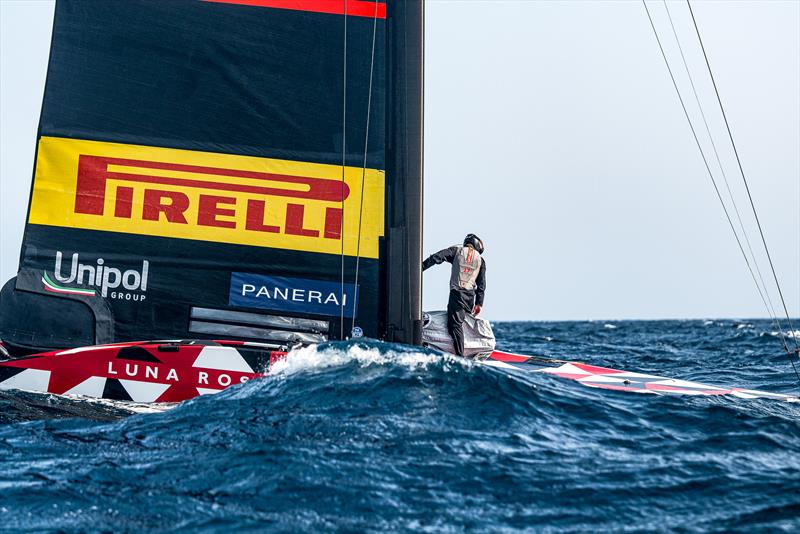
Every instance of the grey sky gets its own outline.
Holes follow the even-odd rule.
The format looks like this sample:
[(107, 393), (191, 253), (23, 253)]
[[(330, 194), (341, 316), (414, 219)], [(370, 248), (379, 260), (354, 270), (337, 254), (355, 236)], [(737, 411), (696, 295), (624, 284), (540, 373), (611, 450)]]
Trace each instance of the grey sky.
[[(425, 255), (456, 242), (467, 232), (479, 233), (487, 244), (488, 286), (485, 314), (490, 319), (559, 319), (765, 316), (765, 312), (707, 176), (640, 2), (427, 1), (426, 29), (426, 144)], [(791, 313), (800, 316), (800, 3), (796, 1), (692, 2)], [(24, 222), (49, 45), (52, 2), (0, 0), (0, 100), (0, 281), (14, 276)], [(684, 1), (669, 4), (729, 178), (755, 247), (757, 234)], [(704, 145), (710, 148), (661, 2), (648, 3)], [(447, 269), (441, 266), (425, 273), (425, 308), (445, 307)], [(768, 264), (760, 257), (762, 272), (768, 275)], [(724, 188), (709, 149), (710, 162)]]

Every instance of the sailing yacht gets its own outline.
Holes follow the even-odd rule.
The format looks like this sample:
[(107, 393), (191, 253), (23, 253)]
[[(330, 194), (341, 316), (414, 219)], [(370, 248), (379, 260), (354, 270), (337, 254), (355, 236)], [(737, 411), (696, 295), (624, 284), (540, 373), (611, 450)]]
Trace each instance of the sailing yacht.
[[(362, 337), (421, 346), (424, 327), (421, 305), (423, 124), (423, 1), (173, 0), (169, 2), (57, 0), (26, 225), (17, 275), (0, 290), (0, 346), (7, 356), (0, 364), (0, 387), (141, 402), (178, 402), (260, 377), (294, 346)], [(795, 400), (787, 395), (712, 386), (495, 350), (489, 325), (475, 320), (476, 341), (488, 344), (474, 356), (485, 365), (561, 376), (594, 387), (656, 394), (731, 395)], [(427, 344), (440, 347), (430, 329)]]

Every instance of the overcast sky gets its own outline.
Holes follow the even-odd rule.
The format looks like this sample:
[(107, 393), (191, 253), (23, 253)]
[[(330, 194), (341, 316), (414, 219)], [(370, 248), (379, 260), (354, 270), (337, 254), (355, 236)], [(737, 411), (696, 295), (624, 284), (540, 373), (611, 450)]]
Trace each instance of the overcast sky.
[[(766, 314), (712, 187), (670, 81), (640, 1), (426, 1), (425, 255), (460, 241), (466, 232), (478, 233), (486, 243), (488, 285), (485, 314), (489, 319), (573, 319), (758, 317)], [(800, 1), (692, 2), (790, 312), (800, 316)], [(0, 128), (0, 282), (15, 275), (24, 223), (49, 46), (53, 6), (48, 0), (0, 0)], [(685, 2), (670, 2), (670, 8), (718, 148), (754, 247), (758, 238)], [(648, 3), (704, 146), (710, 148), (661, 2)], [(425, 273), (425, 309), (446, 307), (448, 269), (441, 266)], [(759, 257), (763, 274), (770, 273), (765, 258)]]

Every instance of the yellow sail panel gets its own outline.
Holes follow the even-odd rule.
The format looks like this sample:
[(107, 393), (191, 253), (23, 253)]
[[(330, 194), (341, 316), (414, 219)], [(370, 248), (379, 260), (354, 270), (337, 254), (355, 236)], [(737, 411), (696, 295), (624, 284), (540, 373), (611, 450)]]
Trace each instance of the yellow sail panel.
[(55, 226), (333, 254), (342, 254), (342, 239), (344, 255), (378, 258), (378, 241), (384, 231), (384, 171), (340, 166), (177, 149), (49, 137), (41, 137), (28, 223)]

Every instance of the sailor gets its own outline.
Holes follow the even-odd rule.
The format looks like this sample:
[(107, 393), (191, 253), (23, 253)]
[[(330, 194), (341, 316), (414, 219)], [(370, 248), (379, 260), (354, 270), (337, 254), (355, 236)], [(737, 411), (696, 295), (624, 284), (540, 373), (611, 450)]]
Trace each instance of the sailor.
[(422, 264), (423, 271), (436, 264), (440, 264), (446, 261), (452, 264), (450, 282), (450, 290), (447, 311), (447, 328), (452, 338), (456, 354), (464, 355), (464, 344), (463, 325), (466, 313), (479, 314), (484, 301), (485, 281), (485, 262), (482, 257), (484, 246), (482, 240), (473, 234), (468, 234), (465, 238), (462, 246), (456, 245), (442, 250), (428, 257)]

